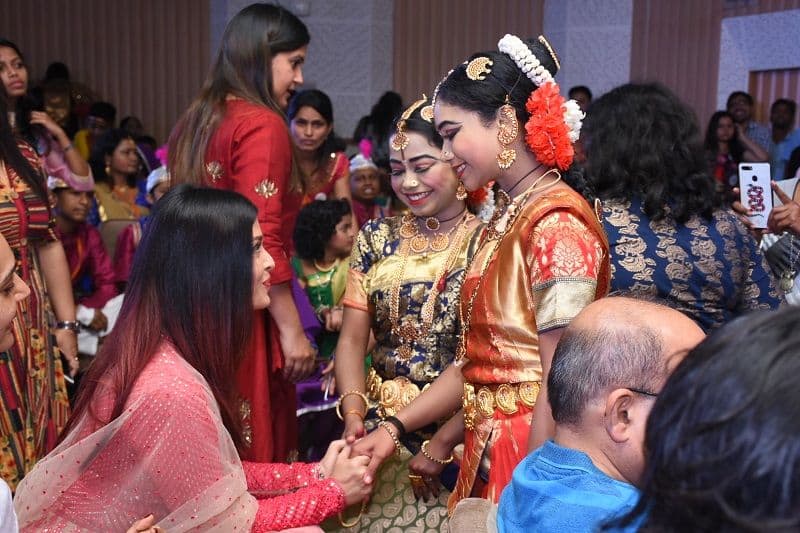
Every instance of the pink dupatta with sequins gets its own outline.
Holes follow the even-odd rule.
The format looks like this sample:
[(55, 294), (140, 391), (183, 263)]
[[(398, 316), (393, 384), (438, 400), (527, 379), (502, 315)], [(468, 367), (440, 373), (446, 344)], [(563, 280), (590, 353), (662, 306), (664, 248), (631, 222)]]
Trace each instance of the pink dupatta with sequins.
[[(161, 527), (170, 532), (199, 531), (249, 531), (255, 519), (258, 501), (248, 493), (244, 471), (232, 439), (224, 426), (215, 400), (204, 378), (179, 355), (171, 344), (165, 341), (137, 380), (122, 415), (104, 426), (87, 415), (55, 450), (37, 464), (18, 487), (15, 504), (21, 531), (126, 531), (133, 522), (152, 513)], [(99, 396), (93, 407), (98, 419), (107, 421), (113, 404), (113, 393)]]

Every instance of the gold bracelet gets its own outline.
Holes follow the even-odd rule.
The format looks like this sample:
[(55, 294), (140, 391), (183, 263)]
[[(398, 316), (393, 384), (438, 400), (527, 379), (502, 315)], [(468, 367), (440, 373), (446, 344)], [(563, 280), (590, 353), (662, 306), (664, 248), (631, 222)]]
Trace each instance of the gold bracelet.
[(348, 529), (353, 527), (357, 525), (360, 521), (362, 516), (366, 509), (367, 505), (367, 500), (362, 501), (360, 510), (357, 516), (350, 522), (345, 522), (343, 516), (343, 512), (338, 512), (338, 520), (341, 526), (342, 527)]
[(350, 395), (358, 395), (364, 402), (366, 409), (369, 409), (369, 402), (365, 394), (359, 391), (355, 390), (351, 390), (342, 394), (339, 399), (336, 406), (336, 412), (337, 416), (340, 420), (344, 419), (341, 413), (341, 405), (344, 398)]
[(439, 459), (432, 456), (427, 449), (427, 447), (431, 440), (425, 440), (422, 444), (420, 450), (423, 455), (429, 460), (437, 464), (442, 465), (447, 465), (451, 463), (454, 459), (452, 452), (448, 459)]
[(378, 426), (383, 428), (384, 430), (388, 432), (391, 438), (395, 445), (395, 451), (397, 455), (400, 455), (402, 446), (397, 436), (391, 428), (391, 426), (388, 422), (382, 421), (378, 423)]
[(346, 411), (344, 414), (345, 417), (350, 414), (354, 414), (358, 416), (363, 421), (365, 417), (365, 416), (360, 410), (354, 409), (353, 409)]

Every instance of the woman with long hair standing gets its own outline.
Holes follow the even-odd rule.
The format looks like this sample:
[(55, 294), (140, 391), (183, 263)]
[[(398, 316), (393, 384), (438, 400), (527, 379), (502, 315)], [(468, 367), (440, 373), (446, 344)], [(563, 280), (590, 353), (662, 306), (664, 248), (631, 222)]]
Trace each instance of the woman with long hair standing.
[(30, 88), (30, 74), (22, 52), (14, 42), (0, 38), (0, 78), (6, 95), (10, 116), (12, 129), (35, 149), (41, 158), (46, 175), (61, 178), (64, 182), (91, 183), (92, 177), (89, 166), (74, 147), (64, 129), (44, 111), (43, 97), (34, 95)]
[(245, 428), (244, 435), (249, 445), (244, 449), (244, 458), (261, 461), (286, 460), (296, 448), (297, 435), (295, 382), (311, 374), (315, 363), (315, 351), (304, 333), (292, 293), (292, 268), (289, 261), (293, 227), (302, 199), (301, 184), (292, 179), (291, 142), (283, 114), (295, 89), (303, 81), (302, 68), (310, 38), (306, 27), (298, 18), (282, 7), (269, 4), (253, 4), (240, 11), (229, 23), (223, 35), (219, 52), (200, 94), (176, 125), (169, 143), (169, 169), (175, 183), (188, 182), (239, 192), (256, 205), (266, 248), (275, 260), (269, 312), (261, 312), (254, 323), (250, 344), (238, 375), (238, 391), (242, 399), (240, 413)]
[(738, 187), (738, 164), (742, 162), (750, 162), (767, 161), (768, 155), (761, 146), (749, 139), (742, 129), (737, 126), (731, 114), (726, 111), (717, 111), (710, 118), (706, 132), (704, 145), (710, 172), (719, 184), (720, 189), (728, 191), (734, 187)]
[(134, 139), (123, 129), (111, 129), (102, 135), (93, 145), (90, 160), (96, 179), (95, 193), (97, 202), (98, 217), (100, 221), (127, 219), (137, 220), (148, 214), (149, 209), (136, 203), (138, 192), (137, 179), (140, 173), (141, 164)]
[(0, 475), (13, 489), (38, 460), (55, 446), (57, 437), (67, 420), (69, 408), (61, 355), (69, 362), (70, 374), (74, 376), (78, 369), (75, 305), (67, 260), (63, 249), (54, 232), (54, 221), (49, 206), (44, 178), (39, 158), (31, 146), (12, 134), (4, 98), (0, 95), (0, 231), (14, 251), (17, 261), (17, 273), (30, 288), (32, 294), (27, 300), (19, 302), (13, 328), (15, 344), (0, 355)]
[[(461, 292), (459, 311), (461, 333), (454, 361), (427, 391), (396, 415), (404, 429), (412, 431), (464, 405), (464, 454), (456, 485), (448, 503), (450, 511), (464, 497), (475, 495), (497, 502), (519, 461), (553, 434), (554, 424), (547, 399), (546, 379), (552, 356), (563, 329), (582, 308), (607, 293), (609, 281), (608, 245), (596, 211), (567, 182), (580, 185), (571, 169), (574, 155), (573, 142), (577, 139), (583, 115), (574, 101), (565, 102), (553, 77), (560, 65), (546, 38), (525, 41), (508, 34), (498, 43), (499, 51), (479, 52), (447, 74), (434, 93), (435, 126), (443, 139), (442, 159), (451, 166), (467, 190), (476, 190), (495, 177), (498, 190), (496, 208), (479, 247), (467, 269)], [(390, 455), (394, 445), (384, 432), (377, 432), (355, 446), (357, 452), (373, 455), (373, 466)]]

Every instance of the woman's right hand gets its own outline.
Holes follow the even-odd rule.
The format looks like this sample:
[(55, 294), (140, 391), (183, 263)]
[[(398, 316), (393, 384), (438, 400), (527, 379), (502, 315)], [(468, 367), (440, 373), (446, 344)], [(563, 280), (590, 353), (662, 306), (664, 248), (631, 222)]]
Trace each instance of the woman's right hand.
[(350, 457), (352, 449), (350, 446), (344, 446), (337, 456), (333, 467), (333, 471), (330, 477), (338, 483), (343, 489), (345, 496), (345, 501), (347, 506), (363, 501), (372, 493), (372, 476), (367, 474), (367, 466), (369, 462), (369, 457), (363, 456), (358, 456)]
[(370, 457), (368, 472), (370, 476), (374, 477), (381, 464), (396, 451), (396, 446), (388, 432), (383, 428), (379, 427), (365, 437), (361, 439), (353, 445), (353, 453)]
[(346, 440), (347, 444), (351, 445), (361, 438), (365, 437), (366, 434), (362, 418), (355, 413), (346, 413), (344, 416), (345, 427), (342, 438)]

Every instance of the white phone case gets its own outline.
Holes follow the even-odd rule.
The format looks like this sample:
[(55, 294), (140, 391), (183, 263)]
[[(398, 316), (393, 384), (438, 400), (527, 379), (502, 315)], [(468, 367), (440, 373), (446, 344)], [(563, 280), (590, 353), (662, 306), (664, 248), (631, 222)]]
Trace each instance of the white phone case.
[(769, 215), (773, 207), (773, 197), (770, 184), (771, 178), (769, 163), (739, 163), (739, 170), (740, 198), (742, 205), (753, 213), (748, 217), (755, 228), (766, 228)]

